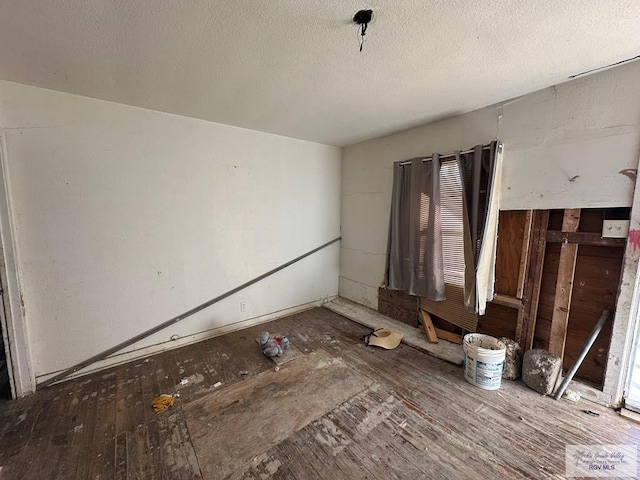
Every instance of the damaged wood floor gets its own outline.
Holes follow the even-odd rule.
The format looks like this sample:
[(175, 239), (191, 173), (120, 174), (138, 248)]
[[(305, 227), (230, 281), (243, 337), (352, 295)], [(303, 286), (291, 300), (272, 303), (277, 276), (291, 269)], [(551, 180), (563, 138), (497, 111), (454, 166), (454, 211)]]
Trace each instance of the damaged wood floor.
[[(500, 391), (487, 392), (465, 382), (462, 370), (404, 345), (390, 351), (364, 347), (358, 339), (367, 329), (321, 307), (249, 329), (226, 335), (56, 385), (27, 398), (0, 404), (0, 479), (108, 479), (133, 478), (166, 479), (216, 478), (218, 470), (205, 455), (197, 456), (187, 423), (189, 405), (198, 405), (214, 394), (225, 397), (224, 389), (244, 391), (243, 383), (260, 379), (264, 388), (271, 384), (277, 397), (278, 375), (287, 376), (287, 365), (274, 375), (274, 363), (262, 356), (254, 341), (261, 330), (285, 334), (304, 355), (328, 355), (366, 379), (362, 388), (340, 403), (332, 403), (329, 411), (305, 412), (312, 421), (273, 446), (263, 438), (254, 443), (264, 450), (249, 451), (251, 460), (230, 474), (230, 478), (345, 479), (417, 479), (422, 478), (463, 479), (564, 478), (565, 444), (640, 444), (640, 427), (611, 411), (588, 402), (573, 403), (542, 397), (519, 383), (504, 381)], [(169, 410), (155, 415), (150, 405), (155, 394), (180, 392), (180, 396)], [(332, 395), (326, 385), (317, 385), (315, 396)], [(220, 434), (209, 437), (207, 442), (228, 442)], [(198, 425), (198, 436), (206, 435), (206, 425)], [(583, 408), (599, 413), (599, 418), (584, 414)], [(249, 419), (258, 428), (263, 417)], [(280, 414), (285, 418), (289, 412), (285, 408)]]

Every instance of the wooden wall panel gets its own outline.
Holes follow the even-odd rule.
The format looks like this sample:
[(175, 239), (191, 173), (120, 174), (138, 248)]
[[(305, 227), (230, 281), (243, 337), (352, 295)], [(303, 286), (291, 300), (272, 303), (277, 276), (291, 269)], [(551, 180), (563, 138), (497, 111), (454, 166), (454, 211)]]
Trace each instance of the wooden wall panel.
[(547, 244), (545, 253), (542, 278), (535, 329), (533, 344), (533, 348), (537, 348), (548, 349), (550, 335), (550, 331), (556, 287), (556, 280), (559, 266), (560, 244)]
[(578, 231), (583, 232), (602, 232), (602, 228), (603, 220), (606, 218), (607, 210), (603, 209), (583, 209)]
[(517, 330), (518, 315), (522, 307), (521, 301), (526, 274), (527, 252), (529, 244), (529, 234), (531, 218), (531, 212), (524, 210), (517, 211), (500, 211), (498, 230), (498, 236), (496, 258), (495, 301), (487, 304), (486, 315), (479, 317), (477, 331), (497, 337), (504, 336), (515, 340)]
[(392, 290), (384, 288), (379, 288), (378, 297), (378, 311), (382, 314), (407, 324), (413, 327), (418, 327), (418, 297), (409, 294), (403, 291)]
[[(579, 353), (593, 327), (600, 317), (602, 310), (615, 307), (620, 278), (624, 247), (605, 247), (580, 245), (578, 251), (570, 313), (567, 329), (567, 335), (563, 365), (565, 371), (569, 368)], [(561, 244), (548, 242), (545, 256), (543, 274), (533, 347), (549, 349), (550, 328), (556, 289), (556, 283)], [(593, 382), (598, 388), (602, 386), (611, 336), (611, 321), (602, 331), (577, 373), (575, 377)], [(598, 231), (597, 222), (601, 222), (603, 217), (600, 211), (594, 213), (588, 210), (583, 210), (583, 216), (587, 222), (585, 227), (580, 227), (580, 231)], [(551, 218), (558, 220), (561, 216), (551, 214)]]
[(562, 230), (562, 226), (564, 214), (564, 210), (550, 210), (549, 215), (548, 230), (553, 230), (558, 231)]
[[(601, 315), (602, 311), (606, 309), (614, 309), (619, 285), (624, 248), (592, 247), (580, 246), (576, 268), (571, 313), (569, 319), (563, 367), (566, 371), (571, 366)], [(578, 377), (590, 380), (602, 386), (611, 337), (612, 325), (612, 319), (605, 326), (589, 352), (577, 373)]]
[(527, 211), (501, 211), (499, 215), (497, 250), (496, 257), (496, 271), (495, 292), (501, 294), (508, 295), (514, 297), (518, 297), (519, 276), (523, 242), (525, 234), (525, 228), (527, 220)]
[(503, 306), (488, 302), (485, 315), (479, 317), (477, 332), (484, 333), (496, 337), (506, 337), (511, 339), (515, 338), (516, 325), (518, 314), (518, 310), (513, 308)]

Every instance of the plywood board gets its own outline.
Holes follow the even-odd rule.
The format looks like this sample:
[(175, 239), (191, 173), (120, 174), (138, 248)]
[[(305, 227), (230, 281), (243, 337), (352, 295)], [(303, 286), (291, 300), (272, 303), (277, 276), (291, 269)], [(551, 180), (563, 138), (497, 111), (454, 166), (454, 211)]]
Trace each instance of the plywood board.
[(528, 234), (527, 229), (531, 214), (527, 211), (500, 211), (497, 244), (495, 289), (496, 293), (520, 298), (522, 294), (522, 287), (523, 279), (520, 272), (524, 252), (523, 244), (528, 244)]
[(280, 367), (278, 372), (271, 370), (263, 372), (254, 377), (218, 390), (185, 406), (184, 411), (189, 432), (204, 478), (211, 479), (225, 478), (249, 462), (257, 455), (268, 450), (372, 384), (372, 380), (346, 365), (341, 359), (333, 357), (321, 349)]

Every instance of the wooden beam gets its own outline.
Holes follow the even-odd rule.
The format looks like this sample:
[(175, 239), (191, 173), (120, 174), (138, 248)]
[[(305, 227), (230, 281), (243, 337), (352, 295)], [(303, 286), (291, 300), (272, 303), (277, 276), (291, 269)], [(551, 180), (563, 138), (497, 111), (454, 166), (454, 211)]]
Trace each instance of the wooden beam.
[(429, 313), (422, 309), (420, 310), (422, 321), (422, 327), (423, 331), (426, 335), (429, 342), (432, 343), (438, 343), (438, 337), (436, 331)]
[(547, 231), (546, 236), (546, 241), (552, 243), (573, 243), (592, 246), (617, 247), (624, 247), (626, 244), (626, 238), (613, 238), (601, 237), (600, 233), (586, 232), (575, 232), (553, 231)]
[(435, 331), (439, 339), (441, 339), (454, 343), (458, 344), (462, 344), (462, 339), (461, 335), (441, 329), (436, 327)]
[(521, 299), (509, 296), (509, 295), (498, 294), (494, 294), (494, 296), (491, 302), (497, 304), (502, 305), (510, 308), (519, 309), (523, 308), (523, 304)]
[(525, 229), (522, 242), (520, 263), (516, 297), (521, 300), (523, 296), (527, 268), (529, 259), (530, 251), (532, 229), (533, 211), (530, 210), (526, 212)]
[(532, 348), (533, 338), (535, 329), (543, 268), (546, 246), (546, 235), (549, 219), (549, 210), (535, 210), (533, 214), (525, 280), (523, 292), (523, 307), (520, 311), (517, 319), (515, 339), (525, 351)]
[[(574, 243), (563, 243), (561, 247), (558, 272), (553, 310), (548, 351), (563, 359), (566, 340), (567, 326), (569, 317), (571, 300), (578, 248), (578, 244)], [(577, 232), (580, 216), (580, 209), (565, 209), (564, 214), (562, 228), (563, 232)]]

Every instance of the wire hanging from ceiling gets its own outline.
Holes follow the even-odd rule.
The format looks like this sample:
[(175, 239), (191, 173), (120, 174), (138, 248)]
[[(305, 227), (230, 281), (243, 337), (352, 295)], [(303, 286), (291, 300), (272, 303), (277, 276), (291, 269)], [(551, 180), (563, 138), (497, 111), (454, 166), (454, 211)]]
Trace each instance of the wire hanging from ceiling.
[(369, 9), (370, 10), (360, 10), (355, 14), (353, 18), (353, 22), (359, 25), (359, 33), (360, 45), (359, 50), (361, 53), (363, 49), (364, 39), (368, 26), (371, 21), (373, 17), (373, 11)]

